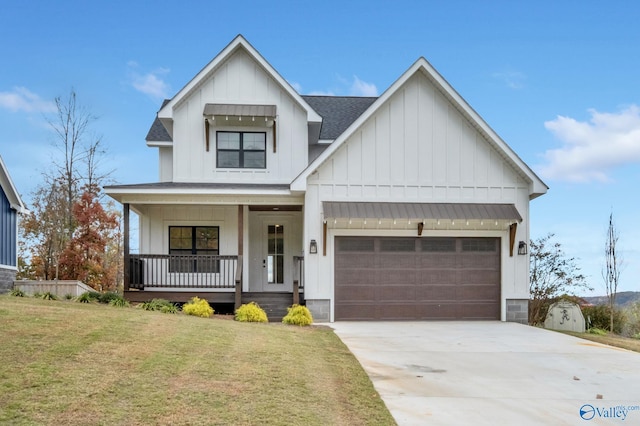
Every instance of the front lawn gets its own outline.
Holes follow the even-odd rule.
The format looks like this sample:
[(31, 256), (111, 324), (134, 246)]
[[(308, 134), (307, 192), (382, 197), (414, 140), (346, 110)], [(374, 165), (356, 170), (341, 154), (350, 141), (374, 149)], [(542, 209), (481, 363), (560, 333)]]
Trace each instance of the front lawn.
[(101, 305), (0, 296), (0, 424), (64, 424), (147, 425), (151, 424), (290, 425), (386, 425), (395, 423), (358, 362), (328, 327), (303, 328), (278, 324), (260, 324), (201, 318), (179, 314), (164, 314), (131, 308), (118, 308)]

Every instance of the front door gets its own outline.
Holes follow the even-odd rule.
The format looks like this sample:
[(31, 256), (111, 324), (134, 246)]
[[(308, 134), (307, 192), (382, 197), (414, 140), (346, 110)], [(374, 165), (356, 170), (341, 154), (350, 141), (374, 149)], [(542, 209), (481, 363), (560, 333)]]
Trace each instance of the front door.
[(299, 227), (296, 220), (290, 215), (276, 215), (264, 216), (256, 214), (251, 216), (250, 243), (250, 291), (257, 292), (291, 292), (293, 288), (292, 282), (293, 278), (292, 273), (293, 255), (299, 253), (300, 249), (296, 250), (293, 246), (300, 246), (299, 237)]

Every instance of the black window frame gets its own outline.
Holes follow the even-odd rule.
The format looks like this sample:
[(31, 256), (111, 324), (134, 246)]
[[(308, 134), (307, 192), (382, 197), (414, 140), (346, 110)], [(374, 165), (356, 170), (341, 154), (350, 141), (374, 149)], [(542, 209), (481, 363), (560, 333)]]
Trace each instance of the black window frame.
[[(266, 169), (267, 167), (266, 161), (267, 161), (267, 132), (251, 131), (216, 131), (216, 167), (226, 169)], [(262, 134), (264, 137), (264, 149), (259, 150), (253, 149), (244, 149), (244, 135), (248, 134)], [(224, 133), (225, 134), (239, 134), (239, 149), (234, 149), (220, 148), (219, 143), (219, 135)], [(238, 166), (227, 166), (229, 165), (221, 166), (220, 163), (220, 152), (238, 152)], [(262, 153), (262, 167), (253, 167), (245, 166), (245, 153), (250, 153)]]
[[(198, 259), (197, 256), (220, 256), (220, 226), (187, 225), (168, 226), (168, 247), (169, 255), (193, 256), (188, 258), (170, 258), (169, 265), (169, 272), (174, 273), (218, 273), (220, 269), (219, 259), (212, 260), (209, 258), (204, 258)], [(191, 229), (191, 248), (172, 248), (171, 230), (175, 228)], [(217, 245), (217, 249), (205, 248), (197, 248), (197, 232), (198, 228), (214, 229), (216, 233)]]

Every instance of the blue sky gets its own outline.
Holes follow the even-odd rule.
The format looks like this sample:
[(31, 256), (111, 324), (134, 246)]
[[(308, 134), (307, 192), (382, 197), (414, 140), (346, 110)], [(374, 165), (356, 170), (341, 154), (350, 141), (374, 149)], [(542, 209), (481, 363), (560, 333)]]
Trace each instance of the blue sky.
[(534, 239), (553, 231), (569, 256), (574, 256), (597, 294), (604, 294), (601, 272), (608, 215), (613, 210), (625, 263), (619, 290), (640, 291), (640, 230), (637, 225), (640, 164), (640, 3), (628, 0), (607, 4), (595, 1), (353, 1), (139, 1), (27, 1), (3, 3), (0, 19), (0, 153), (25, 201), (51, 163), (53, 136), (44, 118), (52, 112), (54, 98), (75, 89), (82, 104), (98, 117), (91, 128), (109, 146), (108, 167), (115, 169), (113, 177), (119, 183), (151, 182), (157, 180), (157, 154), (145, 145), (145, 136), (163, 97), (171, 97), (240, 32), (301, 94), (379, 95), (419, 57), (424, 56), (510, 146), (551, 186), (548, 194), (533, 201), (531, 233)]

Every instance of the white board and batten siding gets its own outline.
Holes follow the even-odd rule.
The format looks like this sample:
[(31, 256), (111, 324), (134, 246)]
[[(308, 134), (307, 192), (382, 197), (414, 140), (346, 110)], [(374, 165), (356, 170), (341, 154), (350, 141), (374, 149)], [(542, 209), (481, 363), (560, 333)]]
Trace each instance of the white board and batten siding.
[(140, 218), (140, 252), (147, 254), (164, 254), (169, 253), (169, 241), (168, 230), (170, 226), (219, 226), (219, 249), (220, 255), (238, 255), (237, 237), (238, 219), (238, 206), (200, 206), (178, 205), (154, 205), (146, 207), (144, 214)]
[[(166, 170), (161, 172), (161, 178), (171, 174), (174, 182), (290, 183), (306, 166), (308, 157), (307, 113), (245, 50), (239, 49), (222, 64), (187, 96), (185, 100), (176, 105), (173, 115), (174, 122), (172, 170), (170, 174), (165, 159), (161, 159), (161, 166)], [(216, 134), (218, 130), (235, 131), (265, 131), (267, 140), (266, 153), (266, 169), (216, 169)], [(254, 122), (249, 126), (242, 126), (236, 121), (233, 126), (228, 126), (226, 120), (215, 120), (210, 127), (210, 143), (208, 153), (205, 147), (204, 106), (208, 103), (235, 104), (253, 104), (276, 105), (277, 111), (276, 153), (273, 148), (273, 132), (271, 127), (261, 126)]]
[[(349, 139), (312, 174), (308, 177), (305, 200), (305, 242), (314, 239), (322, 242), (322, 201), (428, 202), (453, 203), (507, 203), (515, 205), (524, 221), (518, 225), (516, 240), (527, 240), (529, 221), (529, 183), (524, 175), (495, 149), (485, 138), (431, 82), (423, 73), (416, 73), (351, 135)], [(335, 235), (377, 235), (416, 236), (415, 226), (397, 230), (389, 225), (380, 227), (355, 224), (347, 229), (329, 229), (327, 257), (320, 255), (308, 261), (305, 288), (307, 299), (332, 299), (334, 285), (327, 285), (327, 281), (333, 281), (331, 244)], [(442, 231), (431, 231), (431, 235), (502, 237), (502, 303), (509, 298), (528, 299), (528, 256), (509, 257), (508, 244), (508, 231), (503, 228), (491, 231), (481, 227), (452, 229), (444, 227)]]

